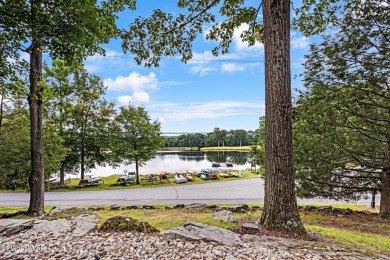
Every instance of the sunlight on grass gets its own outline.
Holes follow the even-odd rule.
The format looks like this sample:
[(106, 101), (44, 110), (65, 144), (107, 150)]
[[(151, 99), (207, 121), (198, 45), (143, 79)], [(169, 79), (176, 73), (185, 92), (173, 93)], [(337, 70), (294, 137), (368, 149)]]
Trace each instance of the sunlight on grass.
[(228, 229), (232, 229), (238, 224), (234, 223), (226, 223), (220, 220), (216, 220), (211, 217), (215, 212), (211, 210), (204, 210), (200, 211), (194, 210), (172, 209), (158, 209), (144, 210), (140, 209), (138, 210), (132, 210), (110, 211), (100, 211), (96, 214), (101, 218), (97, 224), (102, 224), (106, 220), (111, 217), (116, 216), (123, 216), (130, 217), (137, 220), (141, 221), (145, 221), (154, 227), (162, 231), (171, 229), (177, 227), (182, 226), (185, 222), (189, 221), (193, 221)]
[(327, 238), (332, 242), (335, 243), (349, 245), (361, 249), (366, 250), (386, 252), (390, 252), (390, 237), (376, 234), (369, 233), (365, 233), (356, 231), (345, 230), (336, 228), (317, 226), (318, 225), (305, 225), (307, 230), (313, 232), (318, 232), (322, 235)]

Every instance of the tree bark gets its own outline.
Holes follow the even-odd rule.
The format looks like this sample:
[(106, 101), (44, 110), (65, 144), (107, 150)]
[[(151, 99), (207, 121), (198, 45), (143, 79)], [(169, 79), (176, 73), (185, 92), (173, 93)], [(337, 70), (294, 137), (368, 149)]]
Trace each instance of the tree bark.
[[(386, 144), (386, 148), (384, 157), (384, 161), (381, 176), (381, 190), (380, 211), (379, 216), (382, 218), (390, 218), (390, 125), (388, 126), (387, 127)], [(390, 115), (390, 107), (389, 109), (389, 117)]]
[(306, 233), (299, 216), (295, 192), (293, 165), (292, 138), (292, 114), (290, 62), (290, 0), (263, 0), (265, 62), (266, 108), (266, 152), (265, 175), (265, 205), (263, 213), (260, 219), (261, 224), (270, 229), (274, 229), (302, 233)]
[(82, 130), (81, 137), (81, 149), (80, 156), (81, 172), (81, 180), (84, 180), (85, 174), (85, 151), (84, 134), (84, 130)]
[(60, 184), (59, 184), (62, 189), (65, 185), (65, 177), (64, 179), (65, 173), (65, 163), (63, 162), (61, 163), (60, 174)]
[(138, 158), (135, 158), (136, 173), (136, 184), (140, 184), (139, 171), (139, 165)]
[(30, 110), (30, 124), (31, 146), (31, 173), (29, 177), (30, 197), (30, 203), (28, 211), (28, 215), (39, 216), (44, 214), (44, 152), (43, 139), (42, 116), (42, 87), (38, 86), (42, 79), (42, 47), (40, 43), (34, 40), (33, 39), (30, 51), (30, 93), (28, 98)]

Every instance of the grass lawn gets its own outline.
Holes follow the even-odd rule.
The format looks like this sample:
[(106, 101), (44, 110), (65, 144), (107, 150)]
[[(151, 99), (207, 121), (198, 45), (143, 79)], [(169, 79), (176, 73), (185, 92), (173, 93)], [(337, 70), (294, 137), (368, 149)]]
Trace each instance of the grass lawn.
[(251, 147), (253, 146), (220, 146), (218, 147), (204, 147), (199, 150), (204, 151), (245, 151), (247, 152), (251, 151)]
[[(300, 211), (301, 218), (307, 231), (319, 234), (322, 241), (333, 243), (342, 246), (347, 247), (390, 255), (390, 220), (379, 219), (376, 214), (362, 214), (354, 213), (347, 215), (335, 215), (324, 213)], [(162, 231), (181, 226), (187, 221), (194, 221), (212, 225), (232, 230), (238, 224), (229, 223), (225, 223), (219, 220), (212, 219), (213, 210), (207, 209), (200, 211), (196, 210), (176, 209), (165, 209), (165, 205), (158, 205), (156, 209), (148, 209), (110, 210), (107, 206), (105, 210), (96, 212), (100, 218), (97, 224), (101, 224), (107, 219), (114, 216), (127, 216), (139, 220), (146, 221), (151, 225)], [(239, 220), (252, 219), (257, 219), (261, 216), (261, 211), (244, 213), (234, 213)], [(376, 212), (367, 208), (363, 205), (333, 205), (333, 207), (342, 209), (349, 208), (357, 211)], [(22, 210), (26, 210), (26, 208), (20, 208), (0, 207), (0, 213), (10, 213)], [(263, 206), (256, 204), (249, 204), (252, 206)], [(28, 216), (18, 216), (18, 218), (25, 218)], [(51, 209), (47, 206), (46, 211)]]

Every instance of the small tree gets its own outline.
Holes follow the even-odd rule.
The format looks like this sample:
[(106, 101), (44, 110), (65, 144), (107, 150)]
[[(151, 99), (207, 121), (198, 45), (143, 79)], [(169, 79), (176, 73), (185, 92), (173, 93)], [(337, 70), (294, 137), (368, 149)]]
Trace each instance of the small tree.
[(127, 164), (135, 163), (136, 171), (136, 183), (140, 185), (139, 172), (139, 167), (141, 167), (149, 160), (153, 158), (158, 150), (164, 146), (165, 138), (160, 135), (160, 123), (157, 121), (152, 122), (148, 114), (143, 107), (135, 107), (130, 105), (126, 107), (120, 107), (120, 112), (115, 118), (117, 130), (117, 141), (113, 148), (113, 152), (118, 160)]

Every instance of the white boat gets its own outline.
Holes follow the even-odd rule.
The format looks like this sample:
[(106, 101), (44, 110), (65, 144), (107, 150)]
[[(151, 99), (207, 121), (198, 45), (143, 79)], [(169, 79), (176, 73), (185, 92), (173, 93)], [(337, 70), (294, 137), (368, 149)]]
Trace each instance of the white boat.
[(180, 173), (177, 173), (175, 176), (175, 182), (179, 184), (180, 183), (186, 183), (187, 181), (187, 179), (184, 174)]

